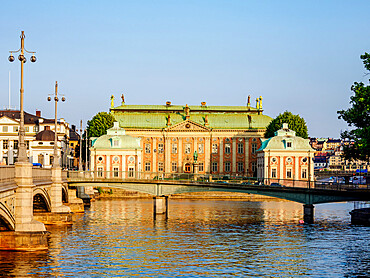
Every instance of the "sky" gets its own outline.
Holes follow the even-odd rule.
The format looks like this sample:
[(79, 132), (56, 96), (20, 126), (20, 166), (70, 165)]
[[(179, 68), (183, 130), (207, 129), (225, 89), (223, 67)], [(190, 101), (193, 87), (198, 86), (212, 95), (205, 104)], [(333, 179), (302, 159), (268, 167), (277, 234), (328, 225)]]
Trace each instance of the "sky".
[(347, 0), (306, 1), (190, 0), (170, 0), (68, 1), (0, 1), (2, 8), (0, 12), (0, 110), (9, 106), (9, 83), (11, 95), (11, 106), (19, 109), (20, 63), (17, 59), (13, 64), (8, 61), (9, 51), (19, 49), (21, 31), (25, 31), (25, 48), (30, 51), (36, 51), (37, 63), (31, 63), (29, 57), (24, 70), (24, 110), (30, 113), (40, 110), (43, 117), (54, 118), (54, 103), (47, 101), (47, 96), (54, 93), (55, 80), (59, 83), (58, 92), (65, 95), (67, 101), (58, 103), (58, 118), (64, 118), (71, 124), (78, 125), (83, 119), (83, 127), (98, 112), (110, 110), (110, 95), (115, 95), (115, 106), (120, 105), (120, 95), (124, 93), (126, 104), (164, 104), (169, 101), (176, 105), (199, 105), (203, 100), (209, 105), (245, 105), (249, 94), (253, 100), (262, 95), (264, 114), (275, 117), (286, 110), (305, 118), (310, 137), (339, 137), (341, 132), (348, 128), (347, 124), (338, 118), (337, 111), (348, 108), (351, 94), (351, 86), (355, 81), (369, 83), (360, 57), (365, 51), (370, 52), (370, 36), (366, 31), (370, 23), (370, 1)]

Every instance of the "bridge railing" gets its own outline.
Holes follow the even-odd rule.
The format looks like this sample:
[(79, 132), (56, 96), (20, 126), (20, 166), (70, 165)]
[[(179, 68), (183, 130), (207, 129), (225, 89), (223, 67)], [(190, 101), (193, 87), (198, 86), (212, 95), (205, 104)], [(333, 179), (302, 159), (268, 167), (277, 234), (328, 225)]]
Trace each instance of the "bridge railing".
[(307, 180), (285, 179), (265, 179), (259, 180), (259, 184), (267, 185), (271, 186), (280, 187), (291, 187), (313, 189), (324, 189), (341, 191), (343, 190), (366, 189), (370, 189), (370, 179), (361, 179), (362, 182), (346, 183), (344, 179), (336, 178), (325, 180), (317, 180), (311, 181)]
[(142, 171), (68, 171), (67, 176), (69, 179), (76, 180), (94, 180), (98, 181), (106, 179), (113, 180), (155, 180), (190, 181), (194, 181), (194, 180), (207, 182), (212, 181), (212, 176), (203, 174), (181, 173), (150, 172)]
[(177, 181), (193, 183), (194, 182), (211, 183), (248, 185), (279, 187), (287, 187), (298, 188), (317, 189), (340, 190), (357, 189), (370, 189), (370, 183), (360, 184), (346, 184), (341, 181), (337, 180), (339, 182), (328, 182), (291, 179), (259, 179), (252, 177), (224, 175), (183, 173), (173, 173), (159, 172), (133, 171), (68, 171), (67, 176), (70, 181), (102, 181), (113, 181), (146, 180), (153, 180), (172, 181), (176, 182)]
[(6, 184), (14, 182), (15, 174), (15, 167), (14, 165), (10, 165), (8, 166), (0, 166), (0, 185), (2, 184)]
[(34, 183), (47, 182), (51, 182), (51, 180), (52, 174), (51, 169), (39, 168), (34, 167), (32, 170), (33, 181)]

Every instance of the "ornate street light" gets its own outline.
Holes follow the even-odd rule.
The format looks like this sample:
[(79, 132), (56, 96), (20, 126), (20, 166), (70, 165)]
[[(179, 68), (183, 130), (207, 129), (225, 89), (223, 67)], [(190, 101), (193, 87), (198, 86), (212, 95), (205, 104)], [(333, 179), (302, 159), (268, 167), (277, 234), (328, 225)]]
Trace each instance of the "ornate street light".
[(79, 161), (79, 171), (82, 171), (83, 170), (82, 165), (82, 130), (83, 132), (82, 125), (82, 119), (80, 122), (80, 146)]
[(9, 51), (10, 55), (8, 59), (12, 63), (15, 59), (12, 53), (16, 53), (20, 52), (18, 59), (21, 63), (21, 73), (20, 96), (20, 120), (19, 137), (18, 160), (18, 162), (28, 162), (26, 150), (25, 138), (24, 116), (23, 101), (24, 97), (23, 78), (23, 66), (25, 62), (26, 64), (26, 57), (24, 56), (25, 52), (32, 54), (31, 58), (30, 59), (31, 62), (36, 62), (35, 52), (29, 51), (26, 50), (24, 46), (24, 37), (25, 39), (24, 31), (22, 31), (20, 36), (21, 40), (21, 48), (15, 51)]
[[(58, 84), (56, 80), (55, 87), (55, 94), (54, 98), (55, 104), (55, 125), (54, 134), (55, 132), (54, 139), (54, 152), (53, 156), (54, 156), (52, 168), (56, 168), (60, 167), (59, 163), (59, 159), (57, 147), (57, 104), (59, 100), (58, 95)], [(49, 101), (53, 100), (52, 99), (50, 94), (47, 99)], [(62, 95), (61, 101), (63, 102), (65, 101), (65, 97), (63, 96)]]

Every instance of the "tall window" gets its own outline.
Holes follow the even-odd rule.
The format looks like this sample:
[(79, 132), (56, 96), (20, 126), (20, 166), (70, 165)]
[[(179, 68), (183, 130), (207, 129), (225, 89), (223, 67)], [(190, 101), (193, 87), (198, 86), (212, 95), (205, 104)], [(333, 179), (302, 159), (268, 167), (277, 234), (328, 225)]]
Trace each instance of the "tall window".
[(307, 177), (307, 169), (305, 168), (302, 169), (302, 174), (301, 175), (302, 179), (306, 179)]
[(158, 165), (158, 170), (159, 172), (163, 172), (164, 170), (164, 166), (163, 162), (159, 162)]
[(218, 153), (218, 146), (215, 142), (213, 145), (212, 143), (212, 153), (214, 154)]
[(185, 154), (190, 154), (191, 152), (191, 144), (185, 144)]
[(129, 167), (128, 170), (128, 177), (130, 178), (134, 177), (134, 167)]
[(149, 144), (145, 144), (145, 153), (151, 153), (151, 145)]
[(39, 156), (38, 154), (38, 163), (42, 164), (43, 166), (44, 162), (44, 157), (41, 153)]
[(102, 167), (98, 167), (97, 169), (98, 173), (97, 172), (98, 177), (102, 177), (103, 175), (103, 168)]
[(49, 158), (50, 164), (51, 165), (53, 165), (54, 160), (54, 156), (52, 155), (51, 154)]
[(244, 144), (242, 143), (238, 143), (238, 147), (236, 148), (238, 148), (237, 152), (239, 153), (237, 154), (243, 154), (244, 152)]
[(26, 126), (25, 128), (25, 132), (29, 132), (29, 126)]
[(177, 162), (172, 162), (171, 166), (172, 170), (172, 172), (177, 172)]
[(3, 149), (8, 149), (8, 147), (9, 141), (7, 140), (3, 140)]
[(218, 172), (218, 163), (216, 162), (212, 162), (212, 172)]
[(231, 168), (230, 170), (231, 166), (230, 168), (230, 162), (225, 162), (225, 172), (230, 172)]
[(175, 154), (177, 153), (177, 143), (172, 143), (172, 153)]
[(252, 162), (251, 165), (251, 169), (254, 174), (257, 170), (257, 163), (256, 162)]
[(286, 172), (286, 176), (288, 179), (292, 178), (292, 169), (291, 168), (287, 168)]
[(15, 150), (18, 149), (18, 140), (14, 140), (13, 150), (14, 148)]
[(113, 167), (113, 177), (118, 177), (119, 175), (119, 168), (117, 167)]
[(33, 130), (36, 134), (38, 132), (39, 128), (36, 124), (33, 128)]
[(204, 145), (205, 144), (202, 143), (198, 144), (198, 153), (202, 154), (203, 152), (204, 154)]
[(199, 172), (203, 172), (204, 170), (204, 164), (202, 161), (200, 164), (199, 162), (198, 170)]
[(226, 154), (230, 154), (231, 152), (231, 147), (230, 143), (225, 143), (225, 152)]
[(252, 145), (252, 154), (255, 154), (257, 150), (257, 143), (252, 143), (251, 147)]
[(237, 165), (237, 171), (240, 172), (244, 172), (244, 163), (242, 162), (238, 162)]
[(159, 143), (158, 146), (158, 153), (163, 153), (164, 151), (164, 144), (163, 143)]
[(14, 126), (13, 128), (13, 132), (18, 132), (19, 129), (18, 126)]
[(276, 168), (272, 168), (271, 171), (271, 178), (276, 178), (277, 176), (277, 169)]
[(149, 162), (145, 162), (145, 169), (144, 167), (145, 171), (150, 172), (151, 170), (151, 163)]
[(8, 126), (3, 126), (3, 132), (8, 132)]

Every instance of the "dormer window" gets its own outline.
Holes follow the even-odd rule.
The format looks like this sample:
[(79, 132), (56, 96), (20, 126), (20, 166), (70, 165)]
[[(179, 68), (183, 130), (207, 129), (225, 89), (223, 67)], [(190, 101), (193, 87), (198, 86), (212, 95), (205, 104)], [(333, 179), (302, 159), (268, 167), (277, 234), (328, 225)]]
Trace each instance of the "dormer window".
[(288, 139), (283, 140), (286, 142), (284, 142), (285, 144), (285, 149), (293, 149), (293, 140), (288, 138)]
[(112, 144), (113, 142), (113, 147), (119, 147), (119, 139), (113, 139)]

